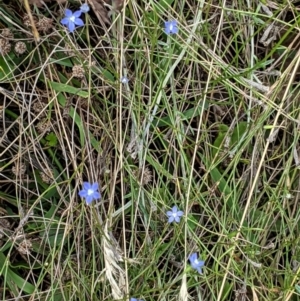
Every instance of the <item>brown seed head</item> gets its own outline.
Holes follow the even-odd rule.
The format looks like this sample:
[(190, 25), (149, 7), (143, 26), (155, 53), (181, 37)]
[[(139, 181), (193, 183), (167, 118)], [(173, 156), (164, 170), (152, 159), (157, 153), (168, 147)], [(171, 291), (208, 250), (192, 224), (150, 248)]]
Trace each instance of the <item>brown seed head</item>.
[(144, 171), (143, 172), (141, 178), (142, 182), (142, 186), (143, 184), (144, 186), (150, 183), (151, 183), (152, 179), (152, 174), (148, 167), (145, 167)]
[(74, 65), (72, 69), (72, 76), (80, 79), (83, 79), (84, 77), (85, 76), (83, 67), (79, 65)]
[[(31, 27), (31, 23), (30, 18), (27, 14), (25, 16), (24, 14), (23, 20), (23, 24), (27, 27)], [(36, 16), (33, 16), (34, 25), (35, 23), (36, 25), (38, 21)]]
[(38, 22), (37, 25), (37, 30), (41, 32), (42, 30), (42, 32), (46, 32), (53, 28), (53, 19), (45, 17), (44, 15)]
[(21, 164), (14, 164), (14, 166), (12, 168), (12, 172), (13, 174), (22, 178), (25, 174), (26, 170), (26, 167), (24, 163), (19, 163)]
[(27, 49), (26, 44), (24, 42), (20, 41), (16, 43), (14, 47), (15, 52), (18, 54), (23, 54)]
[(1, 38), (0, 39), (0, 53), (3, 57), (4, 56), (9, 53), (11, 49), (11, 45), (9, 41), (5, 39)]
[(19, 245), (17, 249), (19, 253), (25, 255), (29, 255), (31, 254), (32, 246), (31, 240), (27, 239), (24, 239)]
[(66, 44), (64, 48), (64, 53), (67, 55), (71, 56), (75, 56), (76, 54), (72, 47), (68, 44)]
[(36, 114), (40, 113), (44, 108), (45, 106), (42, 102), (38, 101), (36, 101), (32, 106), (33, 110)]
[(137, 179), (137, 180), (141, 182), (141, 185), (145, 186), (152, 182), (152, 174), (149, 168), (147, 167), (143, 168), (145, 169), (139, 169), (134, 172), (134, 174)]
[(44, 119), (40, 121), (37, 125), (37, 131), (40, 133), (46, 133), (50, 131), (51, 129), (49, 125), (49, 122), (47, 118), (44, 118)]
[(43, 172), (40, 172), (40, 175), (43, 182), (47, 184), (51, 184), (53, 181), (53, 173), (51, 176)]
[(4, 28), (3, 30), (2, 28), (1, 35), (2, 37), (7, 39), (9, 40), (14, 38), (14, 36), (12, 32), (9, 28)]

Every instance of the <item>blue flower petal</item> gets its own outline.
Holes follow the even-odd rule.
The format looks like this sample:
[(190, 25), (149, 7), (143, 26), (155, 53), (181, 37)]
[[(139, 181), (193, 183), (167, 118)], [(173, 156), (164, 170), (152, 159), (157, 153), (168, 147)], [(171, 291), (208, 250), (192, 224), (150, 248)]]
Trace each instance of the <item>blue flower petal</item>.
[(76, 25), (80, 26), (84, 26), (84, 22), (79, 18), (76, 18), (74, 22)]
[(73, 22), (69, 22), (68, 27), (69, 31), (72, 32), (75, 30), (75, 24)]
[(202, 273), (202, 269), (203, 268), (199, 267), (195, 269), (200, 273), (201, 275)]
[(69, 23), (69, 19), (70, 18), (67, 17), (63, 18), (60, 22), (61, 24), (66, 25)]
[(61, 24), (65, 25), (68, 29), (71, 33), (72, 32), (75, 30), (76, 26), (83, 26), (84, 24), (84, 22), (79, 18), (82, 12), (79, 10), (72, 13), (72, 11), (68, 9), (66, 9), (65, 12), (65, 19), (64, 17), (61, 21)]
[(168, 223), (172, 223), (174, 220), (174, 216), (170, 216), (168, 220)]
[(203, 261), (198, 259), (198, 257), (197, 253), (192, 253), (189, 258), (191, 266), (201, 274), (202, 274), (202, 267), (204, 267), (204, 263), (206, 262)]
[(177, 206), (173, 206), (172, 209), (172, 211), (167, 211), (166, 213), (169, 218), (169, 223), (173, 221), (175, 221), (177, 223), (181, 222), (180, 221), (181, 215), (182, 217), (184, 213), (183, 211), (179, 211)]
[[(88, 182), (83, 182), (83, 189), (78, 193), (80, 197), (85, 198), (86, 202), (88, 205), (94, 200), (100, 199), (101, 197), (101, 193), (97, 190), (99, 190), (99, 184), (96, 182), (92, 184)], [(75, 26), (73, 22), (72, 24)]]
[(190, 262), (194, 262), (197, 258), (197, 253), (192, 253), (189, 258)]
[(179, 210), (178, 209), (177, 206), (173, 206), (172, 208), (172, 212), (175, 213)]
[(71, 17), (72, 15), (72, 11), (69, 9), (65, 9), (65, 16), (67, 17)]
[(96, 190), (94, 191), (98, 190), (99, 186), (100, 185), (96, 182), (91, 185), (91, 189)]
[(81, 5), (80, 9), (83, 13), (87, 13), (90, 9), (89, 5), (85, 3), (86, 4)]
[(93, 198), (96, 199), (100, 199), (101, 198), (101, 194), (99, 192), (95, 191), (93, 194)]
[(178, 30), (177, 21), (175, 20), (171, 21), (166, 21), (165, 24), (165, 33), (168, 34), (177, 34), (178, 32)]
[(121, 82), (124, 84), (127, 84), (129, 81), (127, 77), (126, 76), (122, 76), (121, 78)]
[(178, 223), (180, 222), (180, 219), (177, 215), (175, 218), (175, 222)]
[(80, 10), (76, 11), (73, 13), (73, 15), (76, 19), (77, 18), (81, 16), (82, 11)]
[(86, 202), (89, 206), (91, 204), (93, 200), (93, 196), (88, 196), (84, 199), (86, 199)]
[(82, 191), (78, 191), (80, 192), (78, 193), (80, 197), (84, 198), (87, 197), (87, 191), (85, 190), (80, 190)]
[(83, 182), (83, 188), (86, 190), (91, 189), (91, 184), (88, 182)]

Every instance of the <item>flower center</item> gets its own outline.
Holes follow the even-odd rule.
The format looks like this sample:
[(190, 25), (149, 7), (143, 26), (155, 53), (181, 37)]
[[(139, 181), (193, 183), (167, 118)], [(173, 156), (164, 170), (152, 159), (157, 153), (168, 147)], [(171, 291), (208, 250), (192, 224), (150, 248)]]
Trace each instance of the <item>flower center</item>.
[(89, 196), (93, 194), (95, 192), (91, 189), (88, 189), (87, 193)]
[(70, 21), (74, 23), (75, 21), (75, 16), (71, 16), (69, 19)]
[(175, 212), (174, 211), (172, 215), (174, 216), (172, 217), (177, 217), (177, 213)]
[(174, 31), (173, 30), (173, 25), (171, 23), (169, 27), (170, 32)]

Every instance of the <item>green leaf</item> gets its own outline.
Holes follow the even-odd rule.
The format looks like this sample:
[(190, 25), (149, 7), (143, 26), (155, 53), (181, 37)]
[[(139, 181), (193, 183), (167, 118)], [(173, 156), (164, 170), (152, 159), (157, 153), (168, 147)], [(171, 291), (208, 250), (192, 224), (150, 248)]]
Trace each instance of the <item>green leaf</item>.
[[(102, 69), (101, 72), (104, 78), (109, 80), (110, 81), (115, 81), (115, 77), (107, 70), (106, 69)], [(96, 69), (95, 71), (97, 71)]]
[(164, 11), (169, 11), (169, 9), (174, 1), (175, 0), (161, 0), (157, 3), (153, 2), (153, 10), (147, 15), (152, 19), (153, 15), (157, 16), (158, 15), (163, 14), (166, 12)]
[(158, 259), (160, 257), (162, 256), (171, 248), (171, 244), (169, 243), (161, 243), (158, 247), (155, 253), (155, 257), (156, 255)]
[(72, 86), (65, 84), (56, 82), (48, 81), (51, 87), (57, 92), (64, 92), (80, 96), (84, 98), (88, 98), (89, 93), (86, 91), (84, 91), (80, 88), (76, 88)]
[(73, 67), (74, 64), (73, 64), (69, 58), (65, 58), (59, 59), (50, 58), (49, 61), (50, 63), (54, 63), (60, 65), (69, 67)]
[(58, 141), (56, 135), (52, 132), (48, 134), (45, 138), (47, 141), (47, 145), (52, 147), (56, 146)]
[[(12, 242), (13, 241), (9, 240), (7, 241), (6, 241), (4, 245), (1, 247), (0, 252), (4, 252), (10, 248), (11, 248), (12, 244)], [(0, 273), (1, 275), (1, 271)]]
[(41, 269), (43, 267), (42, 264), (36, 261), (32, 263), (28, 263), (28, 262), (24, 260), (21, 260), (16, 263), (12, 264), (11, 265), (12, 269), (20, 269), (20, 268), (28, 270)]
[(229, 281), (226, 281), (224, 287), (222, 294), (221, 300), (224, 301), (230, 300), (230, 298), (229, 298), (231, 293), (232, 293), (233, 288), (233, 284), (228, 282)]
[[(51, 247), (52, 248), (58, 247), (60, 246), (62, 242), (66, 243), (66, 240), (63, 238), (65, 237), (64, 230), (62, 229), (55, 228), (57, 229), (55, 229), (51, 228), (53, 229), (48, 229), (45, 231), (41, 231), (40, 233), (40, 237), (45, 241), (47, 241), (47, 245)], [(40, 250), (36, 250), (36, 252), (40, 252)], [(52, 224), (51, 226), (57, 226), (53, 224)]]
[(197, 227), (199, 223), (195, 217), (191, 214), (189, 214), (188, 217), (187, 221), (188, 229), (192, 232), (194, 232), (195, 228)]
[[(207, 101), (204, 103), (204, 107), (201, 106), (203, 105), (201, 104), (194, 108), (192, 108), (181, 113), (180, 113), (182, 120), (190, 120), (190, 119), (201, 115), (202, 114), (202, 107), (205, 110), (207, 109), (209, 105)], [(166, 116), (162, 118), (154, 118), (153, 125), (155, 127), (172, 126), (172, 122), (170, 117), (168, 116)]]
[(0, 275), (2, 275), (11, 291), (13, 292), (20, 293), (16, 290), (15, 286), (16, 286), (24, 292), (28, 294), (32, 294), (35, 290), (35, 286), (34, 286), (22, 278), (10, 268), (9, 264), (9, 260), (6, 257), (1, 251), (0, 254)]
[(234, 204), (233, 199), (234, 195), (232, 191), (228, 185), (226, 180), (225, 180), (223, 175), (219, 172), (218, 168), (212, 168), (210, 174), (213, 180), (213, 182), (218, 184), (218, 187), (220, 191), (224, 196), (227, 202), (227, 204), (229, 208), (233, 208)]
[(7, 75), (10, 73), (11, 68), (7, 61), (5, 60), (3, 56), (0, 56), (0, 80), (2, 81), (5, 77)]
[(223, 142), (224, 139), (229, 129), (227, 125), (223, 124), (220, 124), (218, 130), (218, 135), (213, 144), (212, 155), (213, 158), (219, 153), (222, 148)]
[(17, 64), (19, 63), (20, 59), (15, 56), (15, 54), (11, 54), (8, 56), (4, 56), (0, 55), (0, 80), (2, 81), (6, 80), (7, 81), (11, 79), (15, 74), (17, 70), (16, 65)]
[(169, 173), (166, 169), (162, 168), (159, 162), (154, 160), (153, 159), (151, 156), (146, 156), (147, 163), (148, 161), (149, 163), (149, 164), (153, 166), (160, 174), (167, 177), (167, 179), (172, 179), (173, 175)]
[(236, 126), (232, 134), (230, 144), (231, 147), (237, 144), (245, 133), (247, 132), (247, 122), (239, 122)]
[(238, 123), (232, 132), (233, 133), (229, 133), (229, 129), (227, 125), (221, 124), (220, 123), (218, 132), (219, 131), (218, 135), (213, 144), (214, 147), (212, 151), (213, 158), (222, 151), (224, 142), (224, 138), (227, 137), (230, 139), (228, 151), (232, 150), (236, 145), (238, 145), (246, 132), (247, 132), (248, 126), (247, 122), (242, 121)]

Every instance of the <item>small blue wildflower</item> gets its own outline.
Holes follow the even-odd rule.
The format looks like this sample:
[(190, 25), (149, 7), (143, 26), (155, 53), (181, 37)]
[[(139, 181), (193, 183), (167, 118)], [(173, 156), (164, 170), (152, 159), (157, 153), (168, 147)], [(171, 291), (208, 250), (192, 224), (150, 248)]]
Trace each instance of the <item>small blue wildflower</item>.
[(196, 269), (201, 275), (202, 273), (202, 267), (204, 267), (204, 261), (198, 259), (198, 257), (197, 253), (192, 253), (189, 257), (189, 258), (192, 268)]
[(81, 5), (80, 10), (82, 13), (88, 13), (90, 9), (89, 5), (86, 3), (85, 3)]
[(142, 301), (144, 300), (134, 298), (130, 298), (130, 301)]
[(178, 208), (175, 206), (173, 206), (172, 211), (167, 211), (167, 213), (166, 213), (169, 218), (168, 221), (168, 223), (172, 223), (174, 221), (177, 223), (181, 222), (180, 221), (181, 216), (184, 214), (183, 211), (178, 211)]
[(168, 34), (177, 34), (178, 32), (177, 21), (175, 20), (171, 20), (173, 21), (166, 21), (165, 24), (165, 33)]
[(99, 187), (98, 183), (95, 183), (91, 184), (88, 182), (84, 182), (83, 185), (83, 189), (79, 192), (79, 196), (83, 198), (85, 198), (87, 205), (90, 205), (91, 203), (94, 199), (96, 200), (101, 198), (101, 195), (99, 191), (98, 192)]
[(122, 76), (121, 79), (121, 83), (126, 84), (129, 82), (128, 78), (126, 76)]
[(75, 30), (75, 25), (80, 26), (84, 26), (84, 22), (79, 18), (82, 12), (80, 10), (73, 13), (70, 9), (66, 9), (65, 12), (65, 19), (64, 17), (61, 21), (61, 24), (66, 25), (69, 31), (72, 32)]

